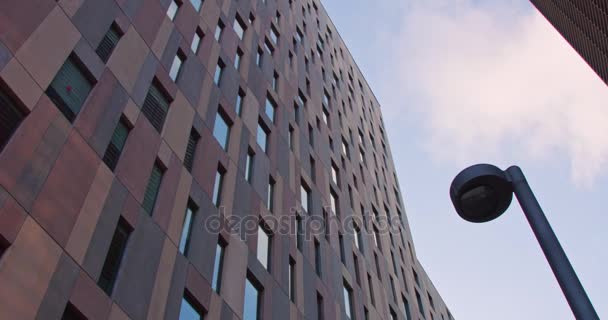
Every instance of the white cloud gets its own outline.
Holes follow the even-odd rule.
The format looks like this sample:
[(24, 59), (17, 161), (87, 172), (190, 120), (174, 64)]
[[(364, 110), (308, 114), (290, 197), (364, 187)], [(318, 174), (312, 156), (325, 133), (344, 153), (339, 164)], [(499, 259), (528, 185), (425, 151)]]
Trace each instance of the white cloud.
[[(405, 13), (404, 26), (393, 45), (400, 56), (399, 79), (392, 83), (408, 96), (401, 100), (414, 100), (423, 119), (426, 132), (424, 142), (435, 159), (441, 161), (467, 161), (522, 156), (535, 161), (547, 161), (554, 157), (567, 156), (571, 164), (573, 181), (580, 185), (590, 185), (597, 174), (601, 174), (608, 159), (608, 91), (606, 86), (538, 11), (514, 5), (513, 1), (497, 1), (490, 4), (481, 4), (472, 0), (430, 0), (411, 2)], [(395, 113), (396, 99), (387, 103), (389, 115)], [(499, 150), (509, 149), (507, 156)]]

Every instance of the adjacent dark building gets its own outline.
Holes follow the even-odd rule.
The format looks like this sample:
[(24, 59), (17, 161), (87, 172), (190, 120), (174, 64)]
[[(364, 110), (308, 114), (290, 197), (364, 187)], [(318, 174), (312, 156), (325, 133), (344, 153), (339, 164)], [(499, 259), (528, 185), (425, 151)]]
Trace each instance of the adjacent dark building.
[(585, 60), (602, 79), (608, 85), (608, 2), (604, 0), (530, 0), (536, 7), (553, 25), (560, 33)]
[(0, 2), (0, 319), (312, 319), (369, 319), (448, 320), (453, 318), (416, 257), (379, 105), (319, 0), (4, 0)]

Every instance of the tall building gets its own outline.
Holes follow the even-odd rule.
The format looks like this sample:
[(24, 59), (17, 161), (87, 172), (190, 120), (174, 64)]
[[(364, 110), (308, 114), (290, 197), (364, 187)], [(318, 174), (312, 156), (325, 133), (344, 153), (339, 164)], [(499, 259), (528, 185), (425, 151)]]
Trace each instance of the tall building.
[(536, 7), (551, 23), (603, 80), (608, 85), (608, 2), (604, 0), (530, 0)]
[(318, 0), (79, 0), (2, 0), (0, 10), (0, 319), (325, 319), (453, 319), (416, 257), (379, 105), (336, 30)]

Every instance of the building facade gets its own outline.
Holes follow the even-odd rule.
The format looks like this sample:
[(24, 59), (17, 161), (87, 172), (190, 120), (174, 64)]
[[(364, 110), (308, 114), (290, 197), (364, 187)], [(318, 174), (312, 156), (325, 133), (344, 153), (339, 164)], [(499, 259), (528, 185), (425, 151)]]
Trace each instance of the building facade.
[(370, 319), (447, 320), (453, 317), (416, 258), (378, 102), (318, 0), (0, 0), (0, 319)]
[(607, 85), (608, 83), (608, 2), (601, 0), (530, 0), (536, 7), (551, 23), (560, 33), (594, 70)]

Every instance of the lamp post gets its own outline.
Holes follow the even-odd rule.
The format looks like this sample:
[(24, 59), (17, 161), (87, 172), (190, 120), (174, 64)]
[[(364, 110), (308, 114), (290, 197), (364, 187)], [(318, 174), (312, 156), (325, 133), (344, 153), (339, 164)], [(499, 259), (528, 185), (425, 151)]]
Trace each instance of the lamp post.
[(576, 319), (581, 320), (600, 320), (596, 312), (566, 255), (541, 208), (525, 178), (524, 174), (518, 166), (511, 166), (505, 172), (492, 165), (486, 164), (478, 164), (465, 169), (454, 178), (450, 188), (450, 196), (457, 213), (464, 219), (468, 221), (478, 223), (490, 221), (502, 215), (510, 205), (514, 192), (525, 215), (564, 294)]

